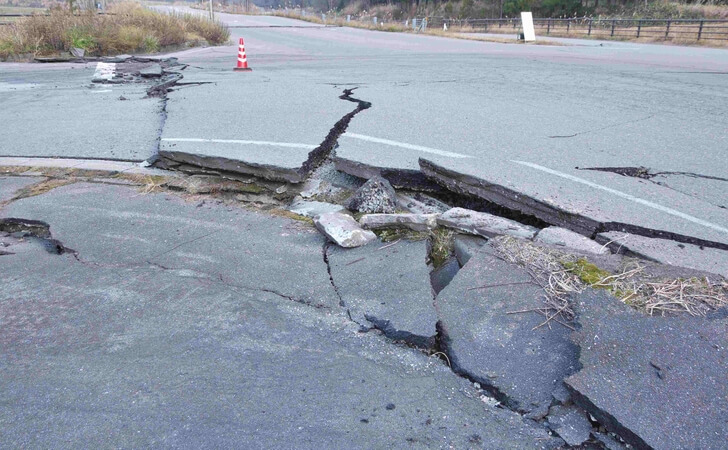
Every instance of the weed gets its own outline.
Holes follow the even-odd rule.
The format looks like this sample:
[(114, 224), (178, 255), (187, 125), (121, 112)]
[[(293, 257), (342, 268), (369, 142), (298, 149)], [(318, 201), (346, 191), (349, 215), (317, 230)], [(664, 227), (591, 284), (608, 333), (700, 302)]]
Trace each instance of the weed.
[(434, 267), (439, 268), (450, 258), (453, 253), (454, 245), (454, 233), (452, 230), (445, 228), (437, 228), (429, 233), (431, 247), (430, 254), (430, 258)]

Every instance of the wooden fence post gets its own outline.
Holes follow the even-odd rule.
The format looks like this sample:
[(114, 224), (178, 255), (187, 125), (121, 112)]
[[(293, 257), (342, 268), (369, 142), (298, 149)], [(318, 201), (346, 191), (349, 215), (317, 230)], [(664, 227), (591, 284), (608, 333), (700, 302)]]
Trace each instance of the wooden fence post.
[(668, 39), (670, 28), (671, 21), (669, 19), (667, 22), (665, 35), (665, 39)]
[(639, 38), (640, 36), (641, 30), (642, 20), (638, 20), (637, 36), (635, 37)]
[(615, 28), (616, 24), (616, 20), (612, 20), (611, 32), (610, 37), (613, 37), (614, 35)]
[(704, 23), (703, 19), (702, 21), (701, 19), (699, 29), (698, 31), (697, 40), (699, 40), (701, 39)]
[(589, 21), (588, 33), (589, 37), (591, 35), (593, 19), (590, 18)]

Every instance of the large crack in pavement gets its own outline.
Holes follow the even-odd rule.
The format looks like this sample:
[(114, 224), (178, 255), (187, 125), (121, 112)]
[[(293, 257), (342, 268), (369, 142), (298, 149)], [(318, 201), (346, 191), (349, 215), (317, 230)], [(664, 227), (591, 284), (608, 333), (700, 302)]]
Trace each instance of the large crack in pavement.
[(557, 205), (540, 200), (499, 184), (493, 183), (446, 168), (431, 161), (420, 158), (419, 162), (421, 170), (429, 177), (435, 180), (449, 190), (458, 194), (475, 196), (496, 204), (508, 209), (518, 211), (528, 216), (533, 216), (549, 224), (565, 228), (593, 239), (597, 234), (612, 231), (621, 231), (645, 237), (667, 239), (677, 242), (724, 250), (728, 250), (728, 243), (710, 240), (673, 232), (640, 226), (623, 222), (599, 221), (581, 214), (565, 210)]

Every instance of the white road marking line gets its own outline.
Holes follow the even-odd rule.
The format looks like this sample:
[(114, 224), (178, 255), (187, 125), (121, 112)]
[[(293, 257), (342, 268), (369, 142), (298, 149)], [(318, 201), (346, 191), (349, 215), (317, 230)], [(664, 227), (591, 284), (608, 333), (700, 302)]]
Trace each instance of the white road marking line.
[(444, 156), (455, 158), (469, 158), (472, 156), (446, 151), (427, 147), (399, 142), (386, 139), (377, 138), (375, 137), (347, 132), (341, 136), (356, 139), (398, 147)]
[(98, 62), (96, 68), (93, 78), (98, 79), (102, 79), (111, 80), (114, 76), (116, 65), (115, 63), (110, 63)]
[(299, 148), (312, 150), (318, 147), (314, 145), (296, 143), (274, 142), (264, 141), (242, 140), (207, 139), (191, 138), (163, 138), (160, 140), (167, 142), (186, 142), (209, 143), (228, 143), (246, 145), (251, 145), (272, 146), (290, 148)]
[(715, 224), (673, 209), (643, 199), (608, 187), (597, 184), (581, 178), (554, 170), (537, 164), (515, 160), (511, 160), (511, 162), (529, 167), (538, 170), (603, 191), (608, 192), (617, 196), (642, 205), (683, 219), (724, 233), (728, 233), (728, 229)]
[(106, 89), (108, 90), (96, 90), (90, 92), (92, 93), (101, 93), (114, 92), (110, 89)]

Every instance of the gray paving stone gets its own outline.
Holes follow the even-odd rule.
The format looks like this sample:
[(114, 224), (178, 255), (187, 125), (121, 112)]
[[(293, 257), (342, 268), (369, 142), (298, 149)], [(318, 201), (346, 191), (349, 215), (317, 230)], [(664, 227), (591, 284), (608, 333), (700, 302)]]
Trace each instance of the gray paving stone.
[(596, 254), (608, 254), (609, 250), (602, 245), (584, 236), (564, 228), (552, 226), (543, 229), (539, 231), (534, 240), (536, 242), (560, 247), (564, 247), (584, 252)]
[(367, 230), (363, 230), (355, 220), (349, 215), (338, 213), (327, 213), (314, 217), (314, 223), (317, 228), (332, 241), (341, 247), (350, 248), (362, 246), (376, 240), (376, 235), (372, 232)]
[(564, 381), (573, 393), (575, 403), (585, 409), (601, 423), (636, 448), (662, 448), (666, 449), (689, 448), (714, 449), (724, 448), (728, 431), (726, 416), (728, 409), (728, 321), (725, 314), (710, 318), (647, 316), (625, 305), (602, 291), (586, 291), (575, 303), (582, 329), (574, 335), (574, 342), (581, 347), (580, 361), (584, 368)]
[(609, 232), (597, 234), (597, 241), (603, 244), (607, 244), (615, 252), (631, 254), (664, 264), (688, 268), (713, 273), (728, 278), (728, 251), (689, 244), (679, 243), (671, 240), (655, 238), (650, 238), (622, 232)]
[(404, 240), (388, 247), (371, 245), (357, 249), (346, 250), (332, 246), (328, 247), (327, 254), (333, 282), (345, 306), (354, 320), (361, 324), (370, 323), (392, 339), (403, 340), (423, 348), (430, 348), (435, 342), (437, 316), (433, 303), (433, 294), (430, 285), (429, 270), (426, 264), (426, 242), (422, 241), (411, 242)]
[(439, 225), (451, 228), (468, 233), (488, 237), (494, 237), (498, 235), (508, 235), (525, 239), (532, 239), (538, 231), (536, 228), (526, 225), (521, 224), (512, 220), (486, 213), (456, 207), (449, 210), (442, 214), (438, 219)]
[(535, 418), (545, 416), (552, 401), (552, 394), (563, 378), (577, 371), (578, 348), (569, 341), (570, 330), (559, 324), (537, 328), (544, 320), (543, 316), (530, 312), (508, 314), (515, 311), (526, 311), (543, 306), (543, 292), (522, 268), (507, 263), (496, 257), (494, 249), (487, 243), (460, 271), (448, 286), (437, 296), (436, 303), (438, 307), (442, 336), (455, 371), (465, 374), (493, 392), (499, 400)]

